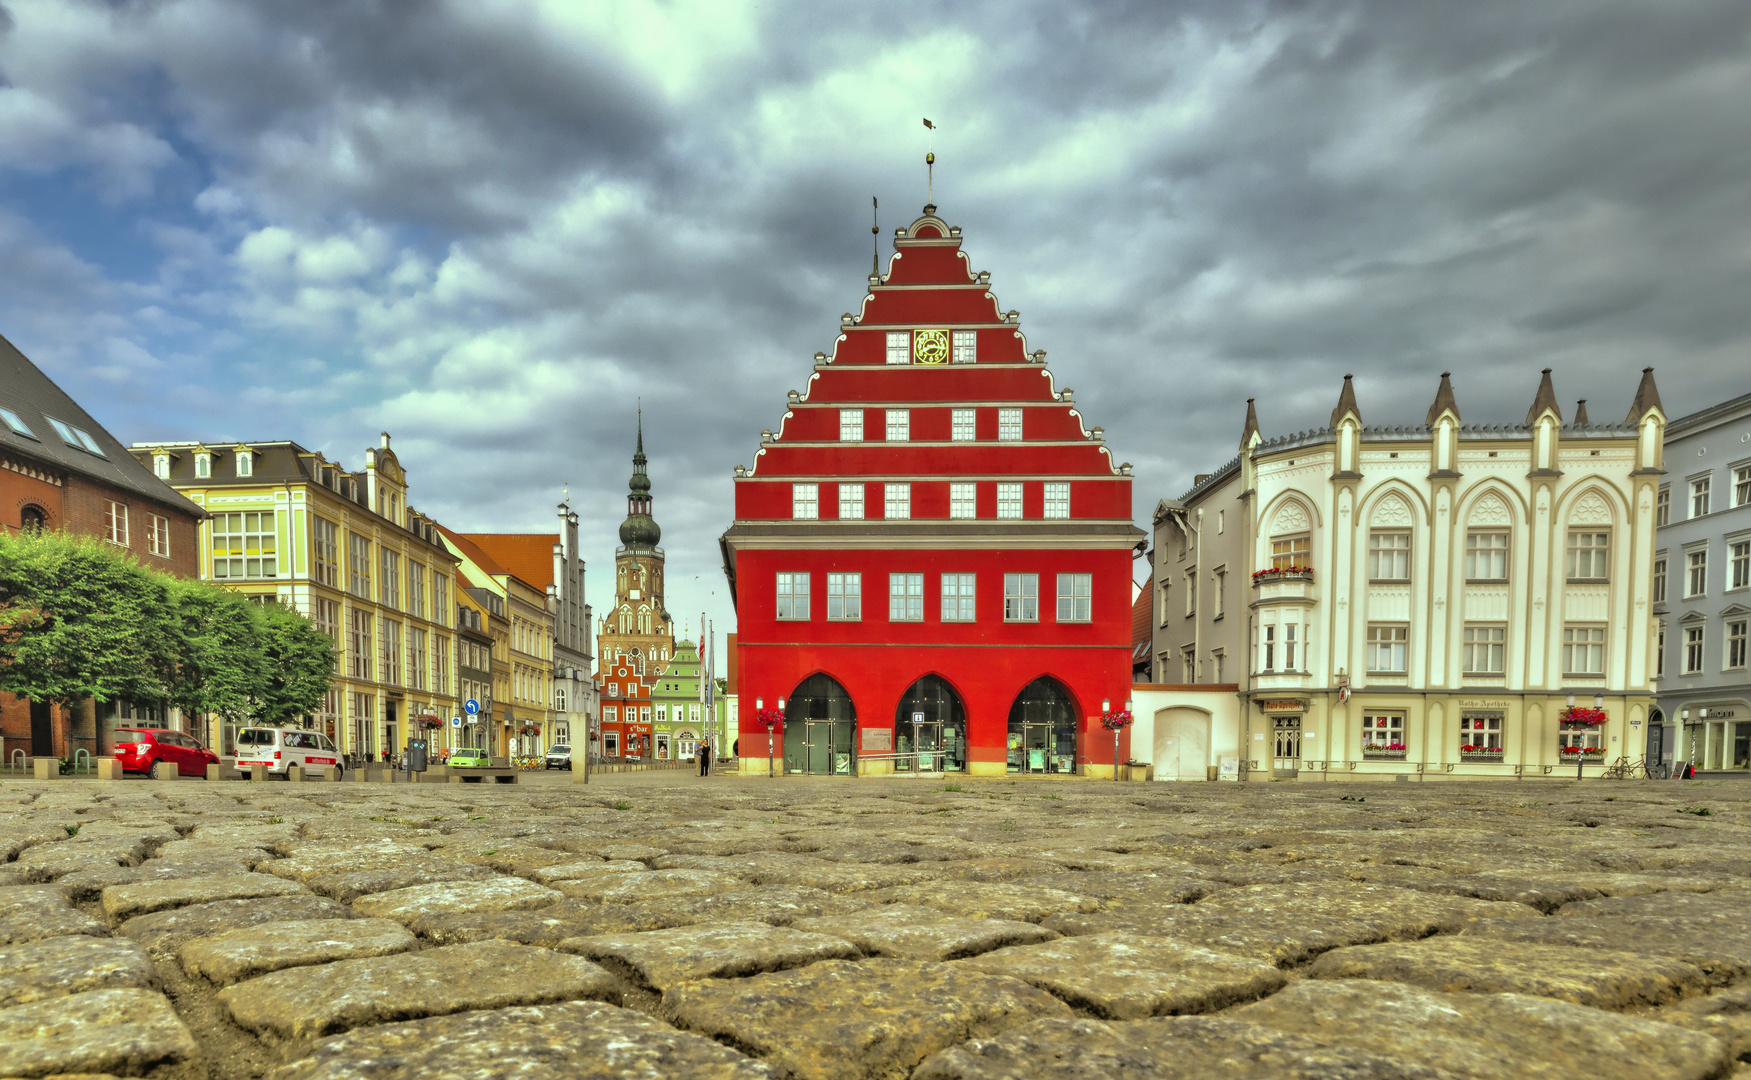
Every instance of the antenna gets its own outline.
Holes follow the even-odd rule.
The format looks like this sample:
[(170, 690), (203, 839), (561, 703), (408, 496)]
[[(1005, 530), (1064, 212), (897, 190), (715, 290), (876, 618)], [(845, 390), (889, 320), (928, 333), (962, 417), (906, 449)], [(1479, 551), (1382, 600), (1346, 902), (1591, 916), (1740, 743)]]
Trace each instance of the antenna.
[(879, 204), (876, 198), (872, 195), (872, 275), (879, 276)]
[(927, 172), (927, 203), (934, 208), (933, 187), (933, 169), (934, 163), (933, 140), (936, 127), (928, 118), (923, 118), (923, 124), (932, 133), (929, 137), (928, 151), (926, 156)]

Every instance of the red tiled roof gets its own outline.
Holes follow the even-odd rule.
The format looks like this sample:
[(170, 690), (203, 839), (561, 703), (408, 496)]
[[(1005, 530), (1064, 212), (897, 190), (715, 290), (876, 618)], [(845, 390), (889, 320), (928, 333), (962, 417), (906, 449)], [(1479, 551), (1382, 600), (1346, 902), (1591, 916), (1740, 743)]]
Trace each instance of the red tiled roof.
[(553, 547), (560, 542), (559, 534), (463, 534), (507, 572), (542, 591), (553, 582)]
[(482, 572), (492, 575), (509, 573), (466, 535), (457, 533), (440, 524), (438, 527), (445, 537), (452, 541), (463, 555), (476, 564)]
[(1152, 640), (1150, 591), (1146, 586), (1138, 589), (1131, 613), (1131, 639), (1135, 650), (1138, 645), (1143, 645), (1143, 656), (1148, 654), (1149, 644)]

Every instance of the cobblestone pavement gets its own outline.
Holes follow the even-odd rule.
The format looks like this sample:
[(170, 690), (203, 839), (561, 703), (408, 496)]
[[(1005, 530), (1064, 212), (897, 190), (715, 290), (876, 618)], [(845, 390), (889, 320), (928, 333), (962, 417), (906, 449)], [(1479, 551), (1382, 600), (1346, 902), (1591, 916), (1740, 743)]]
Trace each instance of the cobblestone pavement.
[(0, 784), (0, 1077), (96, 1074), (294, 1080), (599, 1077), (977, 1080), (1174, 1077), (1687, 1078), (1751, 1075), (1751, 785), (1719, 783), (1135, 784), (896, 780), (802, 782), (670, 775), (506, 787), (64, 782)]

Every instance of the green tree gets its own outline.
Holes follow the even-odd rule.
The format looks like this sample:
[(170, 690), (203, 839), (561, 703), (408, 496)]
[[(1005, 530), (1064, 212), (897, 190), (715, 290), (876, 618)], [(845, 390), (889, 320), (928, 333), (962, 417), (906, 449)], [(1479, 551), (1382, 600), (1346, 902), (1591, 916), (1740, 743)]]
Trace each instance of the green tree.
[(167, 578), (144, 569), (119, 550), (94, 539), (49, 532), (0, 536), (0, 689), (24, 698), (71, 706), (89, 697), (104, 703), (119, 698), (147, 701), (164, 697), (163, 673), (172, 668), (173, 639)]
[(304, 616), (279, 603), (255, 608), (264, 663), (261, 684), (253, 711), (259, 721), (274, 724), (284, 724), (317, 710), (331, 686), (336, 669), (338, 650), (329, 635), (318, 629)]
[(163, 675), (170, 703), (188, 714), (212, 712), (232, 722), (244, 720), (262, 695), (268, 667), (261, 621), (254, 606), (238, 594), (206, 582), (173, 578), (168, 584), (173, 630), (172, 662)]

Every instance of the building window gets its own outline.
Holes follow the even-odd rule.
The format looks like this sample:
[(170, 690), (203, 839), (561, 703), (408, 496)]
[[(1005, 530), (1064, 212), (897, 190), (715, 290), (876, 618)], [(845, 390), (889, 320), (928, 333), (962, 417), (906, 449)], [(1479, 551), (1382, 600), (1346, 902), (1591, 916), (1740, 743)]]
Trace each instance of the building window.
[(998, 413), (999, 420), (998, 431), (998, 441), (1020, 441), (1022, 437), (1022, 408), (999, 408)]
[(792, 483), (793, 505), (793, 519), (813, 520), (819, 518), (818, 495), (818, 483)]
[(1734, 507), (1751, 504), (1751, 465), (1736, 467), (1733, 471)]
[(997, 517), (1001, 519), (1019, 519), (1023, 517), (1023, 487), (1022, 483), (1000, 482), (997, 486)]
[(923, 574), (891, 573), (890, 578), (890, 622), (918, 622), (923, 620)]
[(450, 638), (439, 635), (434, 637), (433, 661), (433, 689), (437, 692), (446, 694), (450, 693), (449, 669), (450, 647)]
[(865, 486), (862, 482), (854, 483), (841, 482), (837, 485), (838, 491), (838, 515), (840, 519), (863, 519), (865, 515)]
[(424, 618), (426, 614), (426, 567), (410, 560), (408, 564), (408, 612), (416, 617)]
[(1684, 665), (1683, 670), (1685, 674), (1693, 674), (1702, 672), (1704, 667), (1704, 654), (1705, 642), (1704, 627), (1700, 625), (1684, 627)]
[(149, 514), (149, 541), (151, 553), (155, 556), (166, 558), (170, 557), (170, 534), (168, 518), (157, 514)]
[(971, 573), (944, 573), (941, 580), (942, 607), (940, 619), (945, 622), (972, 622), (976, 620), (976, 575)]
[(777, 618), (781, 620), (809, 620), (809, 590), (810, 574), (804, 573), (781, 572), (776, 575), (777, 583)]
[(401, 623), (386, 619), (381, 627), (379, 656), (381, 676), (381, 681), (393, 685), (400, 685), (402, 681), (401, 650)]
[(1212, 574), (1213, 594), (1213, 619), (1221, 619), (1225, 611), (1226, 577), (1226, 567), (1215, 569)]
[(910, 519), (910, 483), (884, 483), (884, 518), (892, 520)]
[[(606, 731), (603, 733), (604, 753), (608, 756), (619, 756), (619, 733), (614, 731)], [(606, 707), (604, 711), (604, 721), (608, 723), (617, 722), (618, 711), (617, 707)]]
[(566, 689), (563, 685), (556, 684), (553, 691), (554, 707), (557, 711), (563, 712), (568, 711)]
[(1691, 480), (1689, 484), (1690, 498), (1690, 517), (1695, 518), (1707, 515), (1710, 511), (1710, 501), (1711, 477), (1705, 476)]
[(1468, 532), (1466, 537), (1465, 578), (1471, 581), (1503, 581), (1507, 579), (1508, 534), (1504, 532), (1479, 532)]
[(355, 533), (349, 533), (349, 590), (352, 594), (365, 599), (371, 599), (371, 579), (370, 542), (369, 538)]
[(339, 644), (339, 602), (321, 597), (316, 597), (312, 599), (311, 620), (313, 625), (332, 640)]
[(1735, 589), (1751, 587), (1751, 539), (1731, 542), (1729, 548), (1729, 572), (1730, 588)]
[(1605, 627), (1569, 626), (1564, 628), (1563, 662), (1565, 674), (1578, 675), (1602, 675), (1604, 670)]
[(1223, 681), (1223, 673), (1225, 654), (1222, 649), (1212, 650), (1211, 658), (1212, 662), (1212, 681), (1219, 684)]
[(1655, 678), (1664, 677), (1664, 652), (1666, 636), (1665, 623), (1659, 623), (1657, 634), (1655, 657)]
[(251, 477), (253, 473), (253, 452), (246, 450), (239, 450), (236, 454), (236, 476), (241, 477)]
[(1091, 622), (1091, 574), (1061, 573), (1057, 575), (1057, 622)]
[(162, 454), (153, 455), (153, 467), (154, 475), (161, 479), (168, 479), (170, 475), (170, 460), (168, 455)]
[(210, 478), (211, 472), (211, 454), (204, 452), (195, 454), (195, 476), (200, 479)]
[(840, 440), (846, 442), (863, 442), (863, 425), (864, 415), (862, 409), (841, 409), (839, 413), (840, 425)]
[(213, 578), (218, 579), (277, 577), (277, 556), (274, 513), (268, 512), (214, 513), (212, 521)]
[(953, 441), (976, 441), (976, 410), (971, 408), (957, 408), (952, 410), (951, 417), (951, 437)]
[(1261, 628), (1261, 641), (1262, 671), (1270, 672), (1276, 670), (1276, 627), (1272, 625), (1266, 625)]
[(450, 582), (443, 575), (439, 568), (434, 567), (431, 576), (431, 611), (434, 619), (442, 619), (445, 613), (450, 610), (448, 586)]
[(1505, 627), (1468, 625), (1463, 630), (1462, 672), (1467, 675), (1498, 676), (1504, 674), (1505, 652)]
[(909, 409), (886, 409), (885, 414), (885, 438), (891, 442), (909, 440)]
[(1304, 568), (1310, 566), (1310, 540), (1307, 535), (1272, 539), (1271, 544), (1271, 569), (1284, 570), (1292, 568)]
[(1657, 492), (1656, 505), (1656, 527), (1663, 527), (1669, 524), (1670, 518), (1670, 511), (1671, 493), (1669, 485), (1662, 485)]
[(1725, 668), (1730, 670), (1746, 668), (1747, 663), (1747, 642), (1748, 620), (1742, 618), (1726, 623), (1726, 641)]
[(129, 541), (128, 506), (112, 500), (106, 500), (105, 519), (105, 538), (108, 542), (127, 548)]
[(354, 608), (349, 612), (348, 631), (348, 674), (351, 679), (372, 680), (372, 613), (368, 610)]
[(7, 427), (15, 433), (40, 442), (30, 428), (17, 413), (9, 409), (0, 408), (0, 419), (3, 419)]
[(1370, 624), (1367, 629), (1367, 651), (1366, 658), (1368, 671), (1385, 674), (1404, 674), (1407, 670), (1407, 655), (1408, 627), (1399, 625)]
[(1604, 532), (1582, 531), (1571, 531), (1568, 537), (1567, 563), (1568, 579), (1572, 581), (1605, 580), (1608, 574), (1609, 534)]
[(1369, 537), (1368, 565), (1369, 579), (1377, 581), (1402, 581), (1409, 579), (1410, 534), (1402, 532), (1388, 532), (1372, 531)]
[(313, 554), (312, 577), (316, 583), (338, 588), (340, 584), (338, 546), (338, 525), (316, 516), (313, 522)]
[(1404, 740), (1404, 715), (1399, 713), (1364, 714), (1362, 721), (1363, 751), (1403, 751), (1407, 749)]
[(1652, 582), (1653, 603), (1664, 603), (1667, 598), (1668, 560), (1666, 556), (1662, 555), (1654, 559)]
[(831, 621), (859, 621), (861, 617), (861, 573), (828, 572), (827, 577), (827, 618)]
[(101, 447), (89, 433), (82, 429), (45, 415), (51, 425), (64, 442), (73, 447), (84, 450), (101, 457), (105, 456)]
[(971, 482), (953, 482), (950, 486), (950, 519), (972, 519), (976, 517), (976, 484)]
[(1283, 640), (1282, 644), (1283, 660), (1282, 670), (1286, 672), (1293, 672), (1298, 670), (1297, 663), (1297, 624), (1287, 623), (1282, 626)]
[(409, 687), (416, 690), (426, 690), (429, 673), (427, 645), (427, 631), (421, 628), (410, 627), (408, 633), (408, 647), (407, 654)]
[(1196, 567), (1189, 567), (1185, 572), (1185, 616), (1190, 617), (1196, 614)]
[(1490, 752), (1499, 753), (1503, 750), (1502, 734), (1503, 718), (1496, 714), (1462, 714), (1460, 726), (1461, 752)]
[[(1565, 761), (1572, 762), (1585, 750), (1597, 751), (1601, 749), (1601, 732), (1597, 727), (1585, 730), (1559, 730), (1559, 752)], [(1602, 754), (1584, 754), (1583, 759), (1602, 760)]]
[(1706, 592), (1707, 566), (1707, 548), (1686, 552), (1686, 597), (1702, 597)]
[(1038, 618), (1038, 574), (1004, 574), (1004, 616), (1006, 622), (1036, 622)]
[(1169, 624), (1171, 609), (1170, 603), (1171, 593), (1171, 579), (1164, 577), (1159, 583), (1159, 619), (1160, 625), (1165, 626)]
[(1048, 519), (1066, 519), (1070, 518), (1070, 484), (1066, 482), (1049, 482), (1044, 485), (1044, 517)]
[(977, 336), (976, 331), (966, 330), (955, 330), (953, 336), (952, 363), (974, 363), (976, 359), (976, 348)]
[(891, 331), (886, 333), (886, 364), (909, 364), (911, 359), (910, 340), (910, 334), (905, 331)]
[(1184, 646), (1181, 651), (1181, 662), (1182, 673), (1181, 683), (1190, 685), (1196, 682), (1196, 661), (1194, 648), (1190, 646)]
[(381, 577), (379, 583), (379, 601), (391, 607), (400, 608), (402, 604), (400, 585), (400, 570), (401, 560), (398, 553), (385, 549), (380, 549)]

